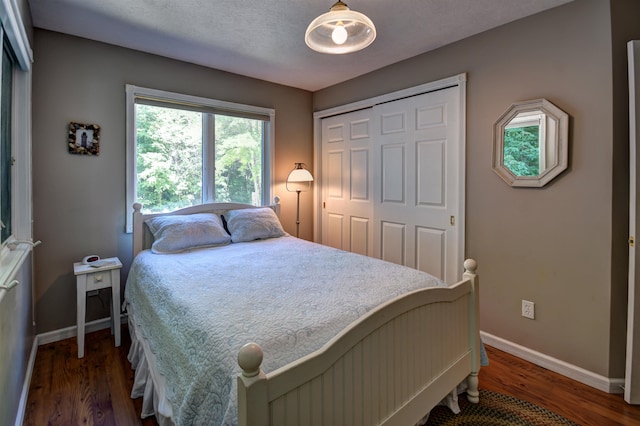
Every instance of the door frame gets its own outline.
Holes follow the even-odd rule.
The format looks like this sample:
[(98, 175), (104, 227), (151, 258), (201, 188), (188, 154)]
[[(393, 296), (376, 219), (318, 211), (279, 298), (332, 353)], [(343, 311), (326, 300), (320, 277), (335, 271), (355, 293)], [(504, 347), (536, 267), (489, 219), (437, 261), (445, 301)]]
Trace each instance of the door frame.
[(627, 313), (627, 327), (624, 399), (628, 404), (640, 404), (640, 384), (636, 381), (640, 374), (640, 366), (638, 362), (640, 358), (640, 342), (638, 338), (640, 334), (640, 317), (637, 313), (640, 306), (640, 270), (637, 266), (640, 260), (639, 253), (636, 248), (638, 235), (636, 235), (639, 219), (638, 192), (640, 188), (639, 176), (637, 172), (638, 164), (638, 142), (640, 142), (640, 123), (637, 119), (640, 105), (640, 88), (638, 84), (640, 80), (640, 70), (637, 66), (640, 61), (640, 41), (631, 41), (627, 43), (629, 85), (629, 141), (630, 153), (629, 224), (629, 267)]
[[(352, 112), (360, 109), (372, 107), (379, 104), (442, 89), (459, 86), (459, 103), (460, 107), (459, 128), (460, 141), (459, 158), (459, 185), (458, 192), (459, 196), (457, 217), (459, 230), (458, 239), (458, 255), (460, 259), (464, 259), (465, 253), (465, 225), (466, 219), (465, 215), (466, 157), (466, 85), (467, 77), (465, 72), (457, 75), (363, 100), (319, 111), (314, 112), (314, 166), (315, 180), (322, 183), (322, 119), (331, 116)], [(314, 185), (313, 194), (313, 239), (316, 243), (321, 241), (322, 231), (322, 190)], [(458, 276), (462, 274), (462, 262), (459, 262)]]

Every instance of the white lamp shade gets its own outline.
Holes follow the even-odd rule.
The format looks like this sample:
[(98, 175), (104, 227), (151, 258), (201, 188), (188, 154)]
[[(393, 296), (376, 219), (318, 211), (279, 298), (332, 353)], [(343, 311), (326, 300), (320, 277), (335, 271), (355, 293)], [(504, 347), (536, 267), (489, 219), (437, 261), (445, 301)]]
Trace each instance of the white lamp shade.
[(290, 172), (290, 173), (287, 179), (287, 182), (309, 182), (313, 181), (313, 177), (309, 171), (305, 169), (295, 169)]
[(297, 191), (295, 192), (305, 191), (309, 190), (311, 186), (311, 182), (314, 180), (312, 174), (308, 170), (304, 168), (302, 163), (296, 163), (294, 168), (289, 174), (286, 183), (286, 187), (288, 191)]
[[(340, 54), (354, 52), (365, 48), (371, 44), (376, 38), (376, 30), (374, 24), (368, 17), (361, 13), (350, 10), (343, 2), (339, 1), (332, 6), (330, 11), (318, 17), (309, 24), (305, 36), (305, 42), (312, 49), (321, 53)], [(343, 38), (346, 30), (346, 40)]]

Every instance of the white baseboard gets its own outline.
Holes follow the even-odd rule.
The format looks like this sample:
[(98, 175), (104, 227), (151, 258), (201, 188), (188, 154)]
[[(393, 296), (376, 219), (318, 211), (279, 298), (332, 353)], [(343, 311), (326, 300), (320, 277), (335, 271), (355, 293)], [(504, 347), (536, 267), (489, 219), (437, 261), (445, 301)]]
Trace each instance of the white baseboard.
[[(69, 338), (77, 336), (77, 327), (76, 325), (40, 334), (37, 336), (39, 345), (42, 345), (59, 341)], [(104, 318), (85, 323), (85, 334), (111, 327), (110, 326), (110, 317)], [(126, 314), (122, 314), (120, 320), (121, 318), (121, 324), (127, 323), (127, 318)]]
[[(16, 417), (15, 426), (20, 426), (23, 424), (27, 403), (29, 389), (36, 358), (38, 346), (63, 340), (77, 336), (77, 326), (72, 326), (66, 328), (39, 334), (34, 337), (34, 339), (26, 371), (22, 390)], [(110, 317), (100, 319), (86, 323), (85, 328), (85, 333), (89, 333), (107, 328), (110, 328)], [(120, 318), (121, 325), (128, 322), (128, 318), (126, 314), (122, 314)]]
[(624, 378), (608, 378), (552, 357), (517, 344), (482, 331), (480, 332), (483, 343), (518, 357), (542, 367), (602, 391), (616, 394), (623, 393)]
[(29, 389), (32, 375), (36, 357), (38, 345), (38, 336), (34, 336), (34, 338), (28, 362), (24, 380), (16, 418), (15, 422), (15, 426), (19, 426), (23, 425), (27, 402)]

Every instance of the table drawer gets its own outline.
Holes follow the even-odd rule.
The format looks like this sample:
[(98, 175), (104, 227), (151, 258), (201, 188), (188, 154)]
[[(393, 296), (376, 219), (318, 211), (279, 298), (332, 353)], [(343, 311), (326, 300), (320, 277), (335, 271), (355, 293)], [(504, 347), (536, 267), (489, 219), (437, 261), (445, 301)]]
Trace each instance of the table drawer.
[(86, 290), (88, 291), (100, 289), (105, 288), (109, 288), (112, 286), (112, 282), (111, 271), (100, 271), (102, 272), (91, 273), (86, 275), (87, 283)]

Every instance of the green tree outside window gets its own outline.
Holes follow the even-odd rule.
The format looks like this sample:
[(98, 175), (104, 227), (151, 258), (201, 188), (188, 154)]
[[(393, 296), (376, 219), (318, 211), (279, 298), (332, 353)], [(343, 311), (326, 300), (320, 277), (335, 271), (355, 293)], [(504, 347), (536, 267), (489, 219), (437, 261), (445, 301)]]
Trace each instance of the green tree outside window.
[[(138, 104), (136, 108), (137, 190), (137, 201), (143, 204), (145, 211), (154, 212), (168, 211), (202, 203), (207, 196), (203, 192), (203, 145), (203, 124), (206, 113)], [(260, 204), (261, 195), (263, 121), (208, 113), (208, 119), (214, 119), (215, 182), (209, 182), (214, 188), (214, 199), (218, 201)]]
[(515, 176), (536, 176), (540, 174), (539, 161), (539, 126), (535, 125), (531, 126), (508, 128), (504, 130), (504, 143), (503, 156), (504, 166), (508, 168)]

